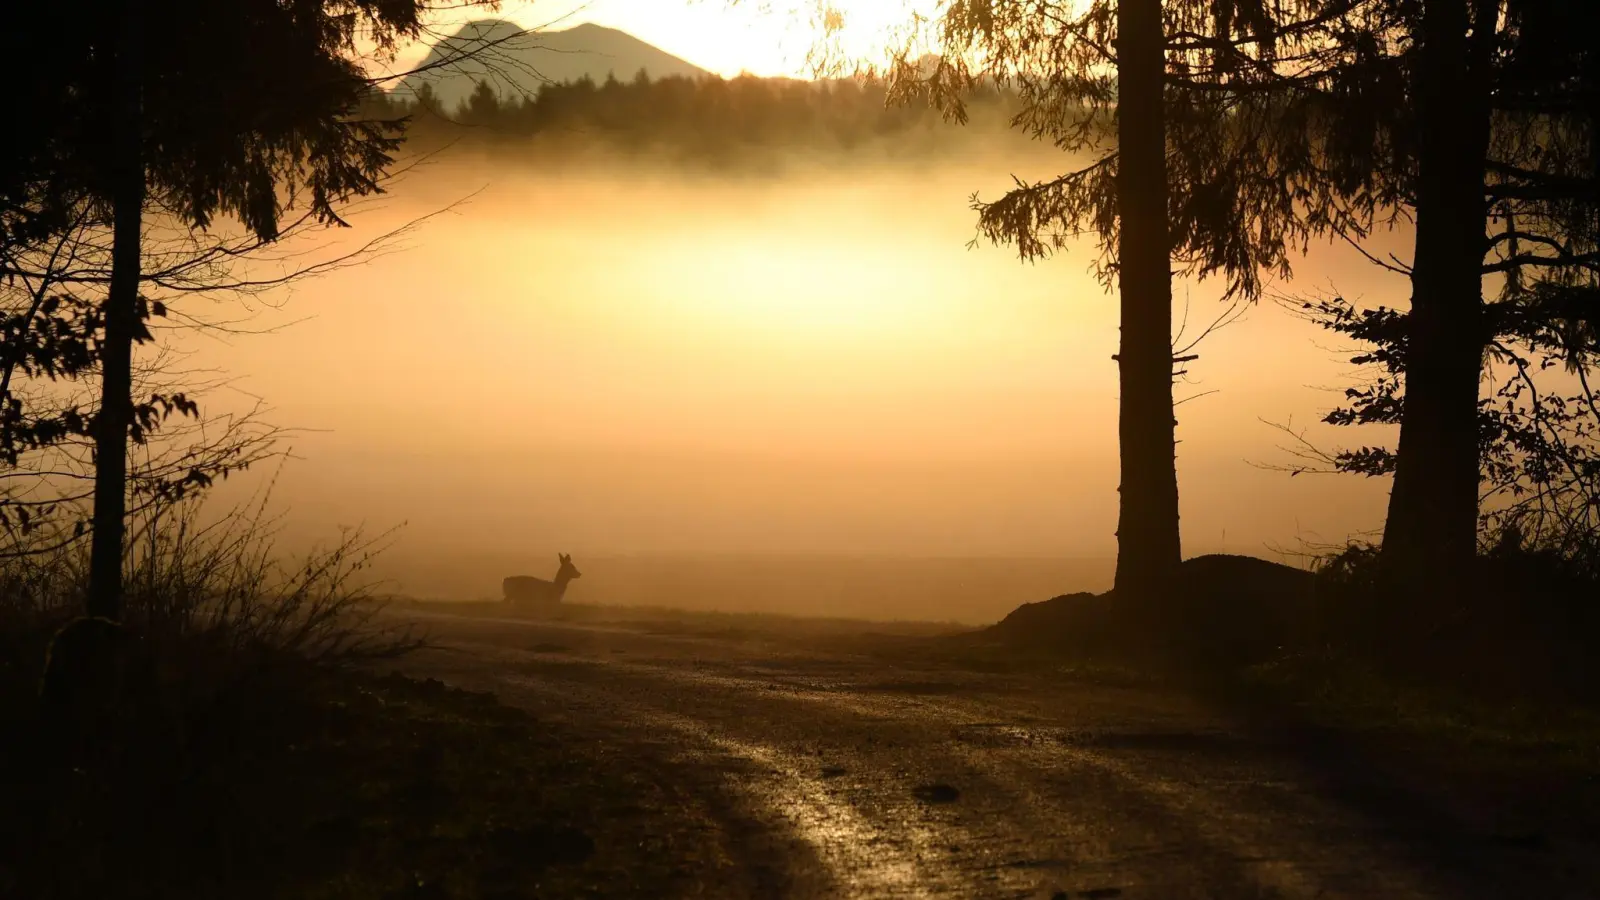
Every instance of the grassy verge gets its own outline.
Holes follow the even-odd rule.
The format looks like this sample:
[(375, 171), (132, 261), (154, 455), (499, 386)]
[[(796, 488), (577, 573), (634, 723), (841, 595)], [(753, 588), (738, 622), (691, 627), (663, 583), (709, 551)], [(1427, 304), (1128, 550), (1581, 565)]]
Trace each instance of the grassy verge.
[(467, 898), (692, 894), (689, 883), (706, 872), (697, 847), (674, 842), (660, 821), (673, 813), (647, 776), (486, 697), (404, 678), (302, 668), (234, 691), (201, 714), (189, 715), (181, 738), (139, 727), (111, 736), (116, 754), (69, 765), (43, 757), (22, 709), (5, 709), (10, 740), (4, 750), (6, 804), (0, 806), (0, 895), (38, 898), (123, 897)]
[(694, 895), (699, 879), (714, 878), (721, 861), (671, 780), (612, 749), (497, 703), (493, 698), (382, 672), (392, 659), (418, 646), (409, 623), (384, 617), (359, 578), (377, 547), (357, 534), (293, 558), (276, 552), (273, 521), (259, 510), (210, 520), (191, 503), (148, 513), (129, 561), (122, 622), (80, 618), (86, 545), (28, 549), (0, 560), (0, 898), (158, 900), (288, 898), (494, 898)]
[(1536, 699), (1493, 699), (1435, 686), (1423, 686), (1384, 675), (1357, 660), (1324, 656), (1288, 656), (1244, 670), (1234, 681), (1247, 699), (1267, 703), (1312, 723), (1379, 739), (1388, 737), (1426, 741), (1454, 752), (1460, 760), (1501, 768), (1539, 770), (1548, 775), (1560, 773), (1600, 777), (1600, 711), (1587, 706)]

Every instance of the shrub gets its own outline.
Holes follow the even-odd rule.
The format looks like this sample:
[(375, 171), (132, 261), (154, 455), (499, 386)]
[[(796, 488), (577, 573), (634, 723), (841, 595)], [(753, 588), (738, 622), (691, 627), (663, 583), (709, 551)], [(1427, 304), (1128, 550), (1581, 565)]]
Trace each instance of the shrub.
[[(0, 841), (30, 878), (44, 878), (67, 896), (121, 882), (120, 867), (153, 865), (181, 881), (185, 848), (208, 848), (214, 826), (234, 828), (257, 817), (233, 783), (264, 767), (290, 766), (287, 744), (315, 738), (327, 717), (330, 670), (401, 654), (421, 643), (405, 626), (388, 623), (360, 577), (381, 545), (356, 533), (295, 559), (277, 551), (275, 522), (257, 506), (207, 521), (197, 500), (149, 512), (136, 521), (126, 567), (125, 615), (121, 624), (82, 617), (86, 547), (11, 555), (0, 566), (0, 719), (21, 738), (0, 745), (0, 787), (11, 810), (0, 818)], [(189, 888), (173, 882), (153, 896), (189, 896)], [(0, 858), (0, 895), (6, 892), (6, 859)], [(223, 858), (197, 867), (213, 871), (230, 866)], [(211, 848), (229, 854), (252, 852), (238, 847)]]

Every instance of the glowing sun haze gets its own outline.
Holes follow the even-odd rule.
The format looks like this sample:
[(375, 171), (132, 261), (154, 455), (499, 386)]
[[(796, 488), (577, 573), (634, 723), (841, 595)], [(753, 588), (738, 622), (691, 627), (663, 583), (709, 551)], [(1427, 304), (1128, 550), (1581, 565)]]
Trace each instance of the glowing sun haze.
[[(1012, 248), (966, 247), (975, 227), (968, 196), (997, 197), (1012, 180), (1051, 178), (1076, 164), (1046, 144), (968, 129), (926, 160), (895, 147), (830, 155), (775, 147), (784, 162), (765, 174), (686, 170), (638, 157), (611, 159), (582, 147), (557, 160), (452, 151), (415, 169), (335, 239), (343, 249), (445, 208), (408, 235), (401, 248), (274, 294), (247, 323), (270, 334), (206, 337), (189, 363), (230, 373), (243, 407), (265, 397), (273, 422), (300, 430), (273, 497), (292, 535), (326, 535), (335, 525), (406, 526), (376, 571), (409, 593), (486, 597), (511, 573), (546, 574), (556, 552), (573, 553), (584, 572), (581, 597), (796, 612), (996, 619), (1016, 605), (1068, 590), (1105, 588), (1104, 575), (1024, 566), (1018, 559), (1107, 561), (1115, 552), (1117, 461), (1117, 303), (1087, 271), (1096, 251), (1091, 240), (1041, 265), (1020, 265)], [(1315, 423), (1350, 377), (1337, 341), (1268, 304), (1207, 340), (1181, 395), (1178, 459), (1186, 553), (1253, 552), (1340, 540), (1380, 523), (1387, 481), (1291, 477), (1258, 465), (1291, 462), (1270, 422)], [(584, 7), (509, 2), (497, 13), (527, 26), (593, 23), (619, 28), (716, 73), (800, 74), (815, 32), (789, 14), (810, 0), (728, 7), (719, 0), (599, 0)], [(617, 559), (809, 555), (826, 557), (988, 559), (983, 570), (929, 568), (881, 582), (851, 569), (853, 588), (815, 597), (801, 569), (660, 595), (655, 586), (676, 576)], [(1298, 266), (1291, 291), (1333, 289), (1370, 303), (1402, 303), (1406, 287), (1347, 249), (1321, 247)], [(906, 20), (902, 0), (837, 2), (864, 36)], [(1216, 283), (1175, 283), (1190, 335), (1219, 312)], [(1322, 447), (1389, 439), (1316, 427), (1309, 437)], [(224, 500), (241, 500), (272, 474), (255, 472), (220, 489)], [(794, 587), (795, 597), (761, 600), (750, 592), (776, 583)], [(206, 408), (220, 413), (231, 395), (217, 393)]]
[[(226, 366), (250, 394), (268, 398), (276, 421), (303, 430), (276, 497), (304, 525), (408, 523), (396, 561), (490, 551), (538, 561), (556, 550), (581, 554), (790, 554), (1107, 557), (1114, 551), (1116, 464), (1116, 303), (1088, 273), (1089, 245), (1043, 265), (1021, 266), (1008, 248), (964, 248), (974, 226), (966, 195), (1003, 189), (1009, 171), (1038, 178), (1062, 162), (1046, 152), (939, 165), (834, 171), (825, 165), (779, 179), (724, 179), (636, 169), (547, 172), (456, 157), (404, 182), (384, 210), (361, 217), (347, 244), (475, 193), (455, 214), (424, 223), (401, 251), (309, 281), (251, 323), (278, 333), (230, 339), (217, 358), (204, 348), (193, 364)], [(1183, 396), (1219, 391), (1179, 410), (1186, 549), (1261, 552), (1302, 539), (1333, 541), (1378, 522), (1386, 483), (1290, 477), (1252, 464), (1284, 461), (1283, 436), (1261, 421), (1314, 420), (1342, 381), (1339, 354), (1315, 345), (1318, 333), (1269, 305), (1209, 339)], [(1307, 261), (1302, 276), (1378, 300), (1390, 289), (1350, 254)], [(1215, 284), (1177, 285), (1180, 301), (1192, 294), (1193, 324), (1216, 315)], [(489, 562), (449, 582), (475, 592), (505, 573)]]

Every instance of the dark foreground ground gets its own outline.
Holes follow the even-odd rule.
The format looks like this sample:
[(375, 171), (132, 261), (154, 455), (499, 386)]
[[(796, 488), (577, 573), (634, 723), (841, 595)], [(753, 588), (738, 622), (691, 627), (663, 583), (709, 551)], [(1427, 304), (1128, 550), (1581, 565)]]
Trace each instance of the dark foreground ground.
[(405, 661), (404, 671), (494, 695), (531, 715), (535, 732), (554, 737), (607, 775), (578, 797), (594, 847), (553, 868), (530, 896), (789, 897), (1124, 898), (1600, 898), (1600, 788), (1589, 771), (1528, 748), (1479, 752), (1458, 742), (1388, 733), (1359, 735), (1296, 724), (1253, 705), (1220, 707), (1138, 679), (1086, 678), (956, 650), (929, 634), (870, 635), (782, 622), (539, 622), (482, 612), (469, 617), (414, 608), (398, 612), (426, 624), (436, 646)]

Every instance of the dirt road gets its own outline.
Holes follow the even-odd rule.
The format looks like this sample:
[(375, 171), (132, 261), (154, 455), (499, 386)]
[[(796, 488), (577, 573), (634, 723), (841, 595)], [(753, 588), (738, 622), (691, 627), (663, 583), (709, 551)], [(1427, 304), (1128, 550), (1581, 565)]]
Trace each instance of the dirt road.
[(866, 655), (774, 634), (719, 637), (522, 621), (426, 616), (439, 646), (410, 662), (411, 669), (462, 687), (488, 691), (607, 750), (608, 758), (650, 768), (693, 813), (697, 831), (681, 839), (712, 842), (724, 866), (704, 883), (714, 897), (1185, 898), (1597, 898), (1593, 850), (1479, 812), (1463, 813), (1301, 736), (1246, 727), (1196, 704), (1142, 689), (1095, 686), (1025, 675), (984, 673)]

